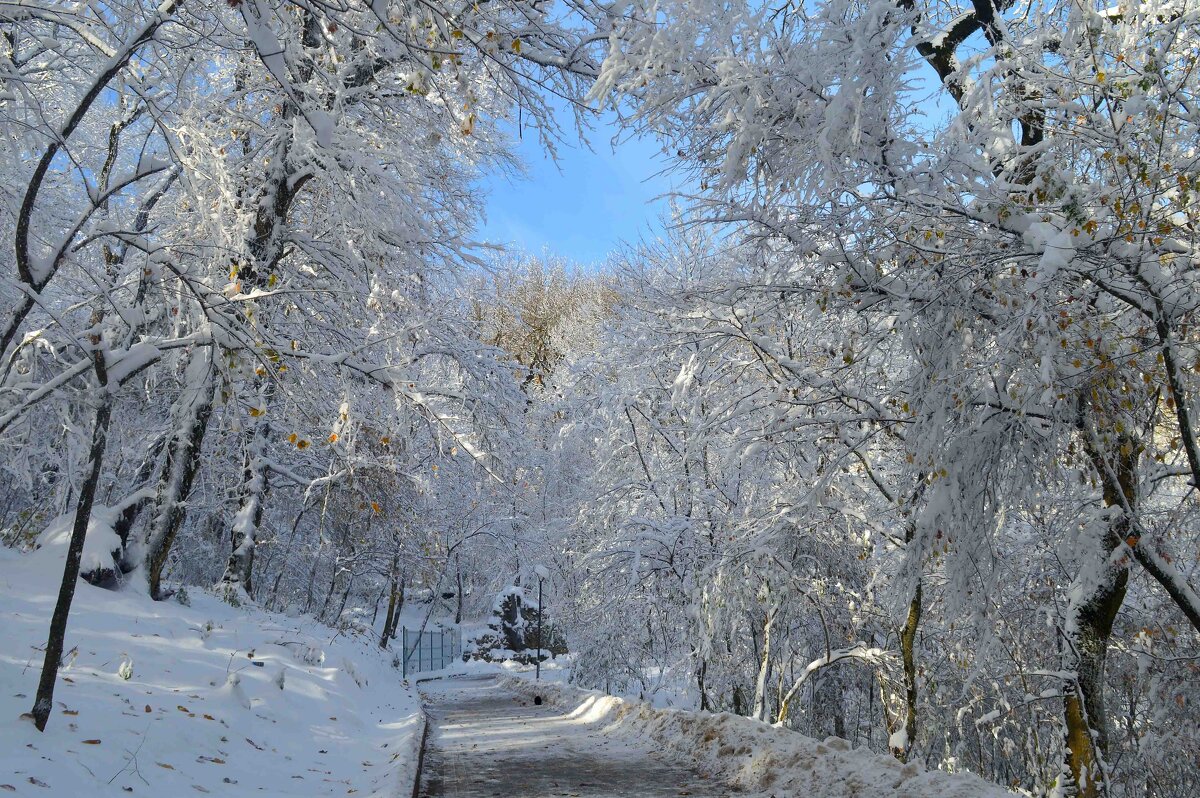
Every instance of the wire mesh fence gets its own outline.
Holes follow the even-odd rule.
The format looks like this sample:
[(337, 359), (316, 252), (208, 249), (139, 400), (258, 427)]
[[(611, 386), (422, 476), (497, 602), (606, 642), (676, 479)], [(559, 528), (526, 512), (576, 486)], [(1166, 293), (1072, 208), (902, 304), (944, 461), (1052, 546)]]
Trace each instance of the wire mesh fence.
[(463, 646), (461, 628), (445, 629), (433, 631), (408, 630), (402, 627), (403, 675), (406, 679), (410, 673), (440, 670), (461, 659)]

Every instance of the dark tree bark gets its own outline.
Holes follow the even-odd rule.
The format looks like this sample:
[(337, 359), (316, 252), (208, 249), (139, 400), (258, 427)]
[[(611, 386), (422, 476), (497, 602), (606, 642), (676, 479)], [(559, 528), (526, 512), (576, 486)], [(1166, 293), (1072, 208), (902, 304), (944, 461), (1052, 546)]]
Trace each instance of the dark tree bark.
[(398, 563), (398, 556), (394, 553), (389, 576), (389, 600), (382, 632), (379, 644), (380, 648), (387, 649), (394, 619), (398, 616), (397, 603)]
[(707, 664), (707, 659), (701, 658), (699, 666), (696, 671), (697, 685), (700, 696), (700, 711), (711, 711), (711, 705), (706, 686)]
[(463, 607), (464, 603), (463, 588), (463, 576), (459, 554), (455, 553), (457, 593), (456, 596), (457, 600), (456, 605), (455, 624), (461, 624), (463, 616)]
[(111, 417), (113, 399), (107, 390), (107, 375), (103, 351), (94, 353), (94, 366), (100, 385), (86, 476), (80, 490), (60, 588), (51, 619), (43, 666), (32, 711), (34, 722), (39, 731), (44, 731), (53, 705), (53, 695), (64, 646), (68, 619), (80, 572), (82, 555), (91, 513), (100, 479)]
[(396, 591), (396, 608), (388, 635), (388, 639), (392, 640), (396, 638), (401, 616), (405, 602), (405, 592), (407, 577), (406, 573), (401, 573), (399, 582)]

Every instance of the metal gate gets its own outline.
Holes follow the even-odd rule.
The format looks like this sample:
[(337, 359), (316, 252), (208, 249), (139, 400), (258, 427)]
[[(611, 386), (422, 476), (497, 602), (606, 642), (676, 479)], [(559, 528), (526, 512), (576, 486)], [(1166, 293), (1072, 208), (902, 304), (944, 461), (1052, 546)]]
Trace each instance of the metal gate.
[(417, 631), (409, 632), (406, 628), (402, 628), (403, 673), (404, 679), (411, 673), (439, 670), (447, 667), (462, 657), (462, 628), (444, 629), (437, 631)]

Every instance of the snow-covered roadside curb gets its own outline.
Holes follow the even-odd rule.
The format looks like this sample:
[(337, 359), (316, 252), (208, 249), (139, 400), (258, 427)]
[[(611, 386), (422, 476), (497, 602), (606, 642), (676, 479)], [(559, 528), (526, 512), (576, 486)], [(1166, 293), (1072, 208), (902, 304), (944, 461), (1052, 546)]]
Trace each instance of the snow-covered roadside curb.
[[(417, 713), (418, 730), (409, 737), (409, 751), (405, 761), (413, 764), (410, 771), (400, 783), (395, 795), (398, 798), (410, 795), (414, 798), (419, 798), (419, 791), (430, 727), (429, 717), (422, 702)], [(418, 700), (421, 700), (420, 695), (418, 690)]]
[(390, 785), (390, 789), (381, 790), (378, 794), (372, 794), (371, 798), (417, 798), (424, 757), (430, 726), (429, 718), (424, 706), (418, 687), (418, 680), (403, 683), (417, 706), (412, 716), (416, 727), (407, 732), (402, 739), (398, 741), (397, 750), (392, 759), (398, 763), (395, 773), (390, 774), (382, 783)]
[(524, 696), (540, 695), (546, 703), (564, 711), (574, 721), (602, 726), (604, 733), (644, 738), (658, 749), (690, 763), (710, 777), (719, 778), (753, 795), (803, 795), (809, 798), (939, 798), (1010, 798), (1014, 794), (971, 774), (928, 771), (918, 764), (902, 765), (892, 757), (853, 747), (845, 740), (830, 737), (823, 742), (736, 715), (654, 708), (645, 702), (622, 699), (561, 684), (532, 681), (512, 675), (502, 676), (504, 686)]

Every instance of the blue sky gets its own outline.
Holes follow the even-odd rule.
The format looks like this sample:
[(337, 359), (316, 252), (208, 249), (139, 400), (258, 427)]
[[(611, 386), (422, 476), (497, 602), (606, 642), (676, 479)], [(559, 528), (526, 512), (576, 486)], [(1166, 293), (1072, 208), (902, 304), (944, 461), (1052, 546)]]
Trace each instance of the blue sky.
[[(623, 136), (614, 148), (613, 137), (619, 132), (613, 113), (603, 113), (594, 122), (588, 136), (591, 148), (569, 136), (559, 146), (557, 164), (542, 148), (536, 130), (526, 129), (523, 136), (516, 139), (515, 124), (508, 126), (517, 143), (517, 154), (526, 166), (526, 174), (492, 173), (478, 184), (486, 194), (486, 220), (479, 232), (480, 240), (535, 254), (545, 251), (562, 256), (584, 267), (602, 265), (607, 255), (622, 243), (662, 233), (661, 215), (668, 210), (668, 201), (660, 196), (670, 191), (672, 180), (660, 174), (666, 161), (654, 139)], [(934, 126), (942, 124), (953, 103), (938, 87), (940, 82), (926, 67), (913, 91), (921, 95), (916, 100)], [(551, 98), (561, 127), (571, 134), (575, 123), (563, 104)]]
[[(600, 264), (623, 241), (633, 241), (645, 234), (655, 235), (662, 230), (659, 217), (666, 207), (666, 201), (654, 199), (670, 189), (670, 180), (657, 174), (663, 165), (658, 144), (647, 138), (625, 138), (614, 148), (611, 141), (617, 130), (613, 116), (607, 113), (595, 122), (588, 136), (591, 149), (571, 138), (559, 146), (557, 164), (542, 150), (535, 130), (526, 130), (516, 148), (527, 169), (526, 175), (491, 174), (480, 183), (488, 195), (486, 206), (487, 219), (480, 232), (481, 239), (534, 253), (548, 250), (586, 267)], [(574, 130), (570, 119), (564, 111), (559, 118), (564, 130)]]

